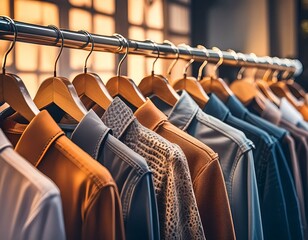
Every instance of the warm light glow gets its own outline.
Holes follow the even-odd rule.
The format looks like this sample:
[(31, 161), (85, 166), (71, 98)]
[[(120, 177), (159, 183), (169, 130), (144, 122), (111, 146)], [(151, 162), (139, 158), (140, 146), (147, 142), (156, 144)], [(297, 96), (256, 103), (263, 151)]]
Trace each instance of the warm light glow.
[(9, 16), (10, 10), (9, 4), (9, 0), (1, 0), (0, 6), (1, 4), (0, 15), (2, 15)]
[[(1, 5), (0, 11), (0, 15), (10, 16), (10, 9), (9, 0), (1, 0), (0, 7)], [(0, 44), (0, 55), (1, 67), (2, 65), (2, 60), (6, 51), (9, 47), (10, 43), (9, 41), (1, 41)], [(10, 66), (12, 64), (13, 60), (13, 50), (10, 55), (9, 55), (7, 59), (6, 66)]]
[(91, 7), (91, 0), (69, 0), (69, 1), (72, 5), (79, 6), (87, 7)]
[(113, 17), (106, 16), (102, 15), (95, 15), (94, 18), (94, 30), (93, 28), (94, 33), (104, 35), (111, 35), (115, 33), (115, 22)]
[(163, 32), (162, 31), (154, 30), (148, 30), (146, 33), (146, 38), (149, 39), (150, 39), (156, 42), (157, 43), (162, 43), (164, 40)]
[(15, 19), (18, 19), (19, 21), (23, 21), (35, 24), (48, 25), (52, 23), (54, 25), (58, 26), (59, 22), (58, 18), (59, 14), (58, 9), (55, 4), (38, 1), (32, 1), (16, 0), (15, 3)]
[(70, 30), (74, 30), (76, 31), (81, 30), (83, 29), (88, 31), (91, 32), (92, 30), (91, 14), (89, 12), (75, 8), (74, 8), (69, 11), (69, 26)]
[(158, 28), (160, 29), (164, 27), (163, 18), (163, 4), (161, 0), (157, 0), (152, 2), (152, 4), (148, 6), (148, 10), (146, 14), (146, 20), (147, 24), (149, 27)]
[(143, 18), (145, 6), (144, 5), (145, 1), (143, 0), (128, 0), (128, 18), (129, 22), (133, 24), (140, 25), (143, 23), (144, 17)]
[(113, 14), (115, 11), (115, 0), (94, 0), (94, 4), (93, 2), (94, 8), (98, 11), (99, 11), (109, 14)]
[(47, 71), (52, 72), (54, 69), (54, 63), (59, 50), (60, 49), (56, 47), (44, 46), (39, 46), (39, 68), (40, 71)]
[(115, 68), (115, 54), (111, 53), (97, 52), (95, 53), (93, 53), (93, 69), (98, 70), (96, 71), (104, 70), (109, 71), (113, 71)]
[(18, 70), (27, 71), (36, 71), (38, 68), (38, 57), (39, 45), (35, 45), (26, 43), (23, 43), (19, 42), (19, 43), (15, 45), (16, 53), (16, 67)]
[[(145, 56), (129, 55), (127, 59), (128, 65), (128, 75), (136, 84), (140, 84), (139, 83), (145, 75)], [(130, 39), (141, 40), (145, 40), (145, 32), (143, 28), (139, 27), (130, 27), (129, 30), (129, 37)], [(136, 66), (140, 66), (137, 69)]]
[[(83, 68), (85, 60), (89, 52), (87, 51), (76, 49), (69, 49), (70, 57), (70, 66), (74, 69), (79, 70), (79, 72), (83, 71)], [(88, 66), (90, 66), (92, 61), (92, 60), (91, 56), (88, 61)]]
[(143, 28), (139, 27), (130, 27), (129, 30), (129, 37), (130, 39), (139, 40), (145, 40), (145, 32)]
[(169, 21), (170, 27), (170, 28), (172, 31), (185, 34), (186, 32), (187, 34), (189, 33), (190, 25), (190, 18), (189, 9), (187, 9), (184, 7), (174, 4), (170, 4), (169, 7), (169, 17), (170, 23)]
[(37, 74), (33, 73), (30, 74), (26, 73), (18, 73), (18, 75), (22, 80), (26, 87), (26, 88), (33, 99), (37, 91), (39, 85), (38, 82), (38, 78)]
[(146, 76), (145, 69), (145, 60), (143, 56), (139, 56), (137, 55), (135, 56), (128, 56), (128, 76), (138, 85), (142, 79), (142, 78)]

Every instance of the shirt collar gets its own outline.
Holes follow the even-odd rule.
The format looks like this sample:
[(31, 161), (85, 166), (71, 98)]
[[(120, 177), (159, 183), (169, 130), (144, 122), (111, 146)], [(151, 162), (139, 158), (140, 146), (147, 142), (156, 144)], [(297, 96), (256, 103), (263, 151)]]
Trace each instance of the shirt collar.
[(214, 93), (211, 93), (207, 95), (209, 95), (209, 99), (204, 108), (203, 107), (203, 112), (204, 112), (212, 116), (217, 118), (222, 121), (226, 121), (225, 120), (230, 112), (229, 110), (223, 103)]
[(0, 130), (0, 152), (6, 148), (8, 147), (12, 148), (12, 145), (7, 138), (1, 129)]
[(103, 115), (101, 119), (106, 125), (112, 129), (113, 133), (113, 134), (116, 138), (120, 138), (133, 121), (136, 119), (132, 111), (119, 97), (115, 97), (110, 105)]
[(37, 116), (36, 115), (26, 128), (22, 134), (15, 148), (15, 150), (32, 164), (37, 167), (44, 156), (54, 141), (64, 134), (64, 133), (59, 127), (53, 119), (46, 110), (42, 110)]
[(282, 115), (282, 118), (296, 125), (303, 120), (303, 118), (301, 114), (293, 107), (286, 98), (281, 98), (280, 105), (279, 107)]
[(266, 98), (264, 102), (265, 106), (265, 107), (261, 114), (261, 117), (267, 120), (268, 120), (276, 125), (278, 125), (281, 120), (281, 115), (282, 115), (278, 108), (277, 108), (275, 104), (274, 104), (270, 101), (267, 99)]
[(146, 99), (148, 100), (140, 107), (137, 110), (134, 114), (137, 119), (142, 125), (151, 130), (155, 131), (156, 128), (162, 123), (167, 121), (167, 117), (156, 107), (150, 99)]
[(230, 95), (226, 103), (226, 105), (229, 109), (232, 114), (233, 115), (243, 120), (248, 113), (248, 111), (244, 106), (237, 98), (235, 95)]
[(89, 111), (83, 118), (72, 133), (71, 140), (87, 153), (94, 159), (98, 159), (98, 156), (100, 148), (103, 144), (103, 142), (106, 138), (106, 137), (111, 131), (102, 121), (93, 110), (89, 110)]
[(190, 124), (192, 120), (193, 120), (199, 109), (199, 107), (197, 104), (189, 95), (185, 90), (183, 90), (178, 101), (176, 103), (172, 109), (168, 117), (171, 123), (172, 122), (177, 124), (174, 124), (181, 129), (185, 131)]

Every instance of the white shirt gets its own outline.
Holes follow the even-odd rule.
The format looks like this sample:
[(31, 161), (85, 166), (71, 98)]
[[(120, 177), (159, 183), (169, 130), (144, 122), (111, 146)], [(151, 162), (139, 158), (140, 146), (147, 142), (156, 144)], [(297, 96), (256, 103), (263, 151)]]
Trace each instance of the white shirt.
[(0, 239), (11, 240), (49, 240), (60, 240), (65, 239), (65, 232), (61, 199), (59, 189), (51, 180), (36, 169), (17, 153), (13, 149), (11, 144), (0, 129)]

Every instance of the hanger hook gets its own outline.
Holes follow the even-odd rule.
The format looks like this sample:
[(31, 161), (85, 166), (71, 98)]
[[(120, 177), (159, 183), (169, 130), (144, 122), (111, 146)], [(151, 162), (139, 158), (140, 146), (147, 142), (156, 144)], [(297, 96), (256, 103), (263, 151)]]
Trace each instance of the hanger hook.
[(228, 52), (233, 56), (236, 61), (236, 64), (238, 64), (238, 56), (236, 52), (232, 49), (228, 49), (227, 52)]
[(284, 61), (286, 65), (286, 69), (283, 71), (282, 78), (286, 79), (290, 79), (293, 76), (294, 72), (295, 71), (290, 70), (292, 66), (292, 61), (290, 59), (286, 58), (282, 61)]
[(11, 52), (15, 45), (17, 38), (18, 33), (16, 25), (14, 21), (14, 20), (7, 16), (2, 16), (0, 17), (8, 21), (9, 23), (13, 28), (14, 32), (14, 36), (13, 41), (12, 41), (10, 46), (6, 52), (3, 60), (2, 71), (3, 74), (5, 74), (6, 66), (7, 57), (10, 52)]
[(275, 63), (278, 65), (278, 69), (274, 70), (272, 77), (272, 80), (276, 81), (274, 82), (278, 81), (279, 68), (281, 67), (282, 61), (277, 57), (273, 57), (273, 63), (277, 62)]
[(218, 53), (220, 59), (219, 60), (214, 67), (214, 69), (215, 77), (216, 77), (218, 76), (217, 71), (219, 67), (220, 66), (221, 66), (224, 60), (223, 58), (223, 54), (221, 50), (217, 47), (213, 47), (212, 49)]
[(92, 33), (91, 35), (88, 31), (84, 30), (82, 30), (78, 31), (84, 34), (88, 37), (88, 40), (85, 46), (83, 47), (81, 48), (83, 48), (87, 47), (90, 42), (91, 42), (91, 49), (89, 53), (86, 58), (84, 65), (84, 73), (87, 73), (87, 62), (94, 49), (94, 39), (92, 35)]
[[(267, 79), (269, 76), (272, 70), (269, 68), (265, 71), (265, 72), (262, 78), (262, 80), (267, 81)], [(265, 59), (268, 64), (273, 64), (273, 62), (272, 58), (271, 58), (268, 56), (266, 56)]]
[(167, 75), (169, 79), (170, 78), (172, 70), (177, 62), (178, 62), (180, 56), (180, 52), (178, 48), (170, 41), (168, 40), (164, 40), (164, 43), (169, 44), (172, 48), (176, 50), (176, 59), (174, 60), (173, 61), (169, 66), (167, 71)]
[[(253, 59), (255, 64), (257, 65), (258, 63), (259, 62), (257, 57), (255, 53), (251, 53), (249, 54)], [(258, 68), (257, 67), (253, 68), (255, 69), (253, 73), (253, 78), (255, 78), (256, 72), (257, 74)]]
[[(205, 66), (207, 65), (208, 61), (206, 58), (203, 63), (201, 65), (198, 70), (198, 75), (197, 79), (200, 80), (201, 80), (202, 76), (202, 73)], [(202, 45), (197, 45), (197, 48), (202, 50), (205, 54), (208, 59), (210, 56), (208, 51), (207, 48)]]
[(154, 71), (155, 63), (156, 63), (160, 56), (160, 51), (158, 46), (153, 40), (149, 39), (145, 40), (152, 43), (154, 48), (156, 48), (157, 52), (157, 56), (153, 62), (152, 65), (151, 75), (153, 76), (154, 75)]
[[(126, 46), (126, 50), (124, 55), (121, 59), (118, 65), (117, 70), (117, 76), (120, 76), (120, 72), (123, 61), (125, 60), (128, 54), (129, 50), (129, 43), (126, 38), (125, 38), (120, 34), (116, 33), (112, 35), (119, 39), (119, 41), (123, 40), (123, 42), (124, 42)], [(120, 52), (123, 48), (123, 43), (119, 51)]]
[(187, 70), (190, 65), (195, 61), (194, 56), (192, 52), (192, 48), (188, 45), (183, 43), (181, 44), (179, 44), (178, 47), (184, 46), (182, 47), (185, 47), (189, 52), (191, 56), (192, 54), (192, 57), (189, 62), (187, 62), (184, 68), (183, 74), (185, 79), (187, 76)]
[[(243, 78), (243, 74), (246, 69), (246, 67), (244, 66), (242, 66), (239, 71), (236, 78), (239, 80)], [(237, 56), (241, 56), (242, 60), (246, 63), (247, 62), (247, 58), (246, 57), (243, 53), (239, 52), (238, 51)]]
[(54, 77), (56, 77), (56, 67), (59, 59), (62, 53), (64, 45), (64, 37), (62, 32), (57, 26), (53, 25), (48, 25), (48, 27), (53, 29), (57, 31), (58, 36), (57, 38), (57, 42), (58, 44), (59, 35), (61, 38), (61, 47), (55, 62), (54, 67)]

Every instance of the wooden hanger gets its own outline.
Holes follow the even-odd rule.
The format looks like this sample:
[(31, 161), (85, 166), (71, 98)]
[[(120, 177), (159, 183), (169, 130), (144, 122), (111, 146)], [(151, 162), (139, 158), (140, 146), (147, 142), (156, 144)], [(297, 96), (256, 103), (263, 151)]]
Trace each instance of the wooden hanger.
[(10, 73), (6, 73), (5, 69), (7, 57), (15, 45), (18, 33), (15, 23), (11, 18), (2, 16), (1, 18), (7, 20), (14, 30), (14, 37), (10, 47), (6, 52), (4, 56), (3, 64), (2, 68), (2, 72), (0, 75), (0, 102), (6, 103), (10, 105), (13, 109), (30, 122), (40, 111), (34, 103), (23, 82), (18, 76)]
[[(196, 78), (192, 77), (187, 77), (187, 70), (190, 65), (194, 62), (194, 56), (192, 55), (193, 56), (191, 60), (186, 64), (184, 69), (183, 78), (174, 81), (172, 85), (175, 90), (184, 90), (188, 92), (191, 97), (195, 100), (198, 105), (202, 108), (205, 106), (209, 99), (208, 95), (206, 93)], [(200, 69), (202, 70), (207, 63), (207, 60), (205, 60), (199, 69), (199, 73), (200, 73)], [(208, 52), (206, 48), (198, 44), (199, 49), (201, 46), (204, 50), (208, 58)], [(181, 46), (185, 46), (191, 54), (191, 47), (185, 44)], [(198, 78), (199, 80), (199, 75)]]
[(87, 57), (85, 61), (84, 69), (84, 73), (79, 74), (74, 78), (73, 82), (72, 82), (74, 86), (79, 97), (84, 96), (86, 96), (105, 110), (108, 108), (112, 101), (113, 100), (103, 82), (99, 76), (97, 74), (93, 73), (88, 73), (87, 70), (87, 62), (89, 57), (92, 53), (94, 48), (94, 40), (92, 36), (89, 32), (83, 30), (79, 31), (82, 32), (88, 36), (89, 40), (90, 43), (91, 40), (91, 50)]
[(55, 105), (69, 115), (79, 122), (83, 118), (87, 111), (79, 98), (75, 89), (71, 82), (67, 78), (61, 77), (56, 77), (56, 68), (58, 60), (62, 52), (64, 44), (64, 38), (62, 32), (55, 26), (49, 26), (57, 31), (61, 38), (61, 48), (55, 62), (54, 69), (54, 76), (46, 79), (40, 86), (35, 96), (34, 101), (38, 108), (41, 109), (45, 108), (51, 105)]
[[(290, 91), (298, 100), (302, 100), (306, 101), (306, 92), (304, 88), (301, 85), (294, 81), (293, 77), (294, 73), (294, 71), (290, 70), (292, 71), (286, 71), (282, 74), (282, 78), (286, 80), (283, 80), (289, 89)], [(284, 60), (289, 68), (291, 65), (291, 60), (287, 59)]]
[[(303, 103), (296, 98), (291, 92), (285, 82), (281, 81), (279, 81), (276, 79), (270, 78), (265, 79), (269, 84), (271, 89), (275, 94), (276, 95), (281, 98), (284, 97), (295, 107), (300, 107)], [(277, 57), (277, 61), (279, 60)]]
[[(280, 106), (280, 100), (273, 92), (270, 88), (268, 82), (265, 80), (267, 79), (271, 76), (273, 79), (277, 77), (278, 71), (272, 71), (271, 69), (267, 69), (264, 74), (262, 78), (255, 79), (255, 82), (258, 89), (265, 97), (277, 106)], [(255, 60), (255, 63), (257, 63), (257, 58), (255, 54), (251, 54)], [(273, 64), (271, 58), (267, 57), (267, 62)]]
[[(241, 102), (245, 105), (251, 104), (252, 107), (258, 112), (262, 112), (265, 107), (265, 103), (264, 103), (266, 100), (265, 96), (261, 93), (256, 84), (255, 79), (255, 75), (257, 71), (257, 68), (252, 69), (253, 71), (251, 75), (249, 76), (243, 77), (244, 71), (247, 69), (243, 66), (239, 71), (237, 75), (237, 79), (230, 84), (230, 88), (232, 91)], [(237, 53), (237, 55), (241, 57), (246, 63), (247, 59), (245, 55), (241, 53)], [(256, 65), (257, 63), (257, 59), (255, 55), (251, 54), (254, 58), (255, 60)]]
[(285, 83), (291, 92), (296, 98), (300, 100), (304, 100), (306, 97), (306, 92), (305, 90), (301, 85), (294, 81), (294, 79), (287, 79), (289, 80), (284, 80)]
[[(128, 54), (129, 47), (129, 43), (122, 35), (118, 34), (114, 34), (114, 36), (118, 38), (121, 43), (121, 39), (122, 40), (126, 43), (126, 51), (123, 57), (120, 61), (118, 65), (117, 72), (117, 76), (110, 78), (105, 86), (112, 97), (119, 96), (123, 97), (123, 98), (137, 108), (144, 104), (146, 100), (136, 85), (133, 80), (125, 76), (121, 76), (120, 73), (120, 69), (123, 62), (126, 58)], [(123, 46), (122, 44), (120, 52), (122, 50)]]
[[(158, 75), (154, 74), (154, 67), (156, 62), (160, 56), (160, 52), (158, 47), (154, 41), (150, 40), (147, 40), (153, 43), (153, 45), (157, 50), (157, 56), (152, 65), (152, 68), (151, 75), (146, 77), (142, 79), (138, 86), (138, 87), (144, 96), (147, 97), (154, 95), (166, 103), (171, 106), (174, 106), (177, 101), (178, 101), (179, 97), (179, 96), (171, 86), (166, 78), (161, 75)], [(177, 51), (177, 57), (176, 61), (178, 60), (179, 54)]]
[(214, 68), (215, 75), (214, 76), (206, 77), (203, 78), (199, 81), (202, 87), (205, 91), (206, 93), (210, 93), (212, 92), (216, 94), (223, 102), (227, 101), (229, 97), (233, 95), (233, 93), (226, 83), (225, 83), (223, 79), (219, 78), (217, 75), (217, 70), (219, 66), (223, 63), (223, 55), (220, 49), (214, 47), (213, 50), (217, 51), (219, 55), (220, 58)]

